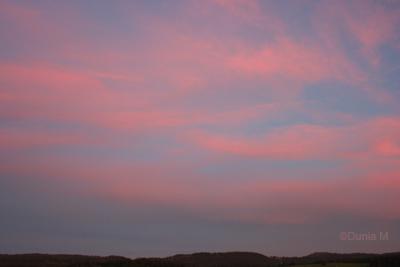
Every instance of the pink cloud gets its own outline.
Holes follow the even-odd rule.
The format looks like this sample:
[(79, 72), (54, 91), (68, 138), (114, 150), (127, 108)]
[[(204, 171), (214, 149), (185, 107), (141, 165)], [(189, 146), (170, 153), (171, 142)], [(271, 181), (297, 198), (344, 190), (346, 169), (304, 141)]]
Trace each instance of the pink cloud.
[(1, 17), (13, 22), (24, 27), (28, 30), (33, 30), (32, 25), (40, 20), (40, 12), (33, 8), (31, 8), (26, 5), (22, 5), (12, 2), (2, 1), (0, 4), (0, 11)]
[(240, 52), (227, 61), (228, 66), (240, 73), (260, 76), (267, 78), (278, 76), (305, 82), (313, 82), (328, 79), (333, 79), (353, 82), (363, 80), (363, 74), (344, 57), (335, 51), (326, 51), (321, 47), (309, 44), (296, 42), (286, 38), (283, 38), (271, 44), (267, 44), (264, 48), (258, 51), (244, 51)]
[(190, 137), (194, 142), (205, 148), (218, 152), (249, 157), (260, 157), (280, 159), (303, 159), (320, 157), (323, 158), (331, 155), (335, 148), (336, 143), (339, 137), (338, 130), (318, 126), (306, 125), (298, 125), (285, 128), (274, 130), (263, 137), (255, 139), (243, 138), (232, 138), (223, 136), (195, 133)]
[(343, 126), (331, 127), (333, 126), (303, 125), (295, 125), (274, 129), (267, 133), (263, 136), (254, 138), (241, 138), (212, 134), (201, 132), (194, 132), (189, 135), (189, 140), (203, 148), (218, 153), (236, 155), (247, 157), (256, 157), (286, 160), (291, 159), (301, 160), (308, 159), (355, 159), (362, 157), (367, 158), (371, 158), (383, 156), (398, 156), (398, 148), (400, 132), (399, 119), (383, 117), (370, 120), (366, 122), (357, 122)]
[[(220, 124), (235, 125), (258, 118), (275, 116), (281, 110), (293, 107), (298, 104), (292, 101), (273, 103), (260, 104), (253, 106), (243, 105), (238, 108), (212, 111), (204, 108), (193, 108), (180, 106), (168, 107), (159, 106), (160, 103), (181, 101), (185, 96), (182, 91), (186, 91), (190, 94), (194, 87), (202, 87), (202, 81), (189, 73), (181, 76), (163, 91), (157, 90), (144, 90), (143, 87), (148, 86), (143, 80), (143, 76), (134, 72), (111, 72), (93, 71), (89, 69), (78, 70), (57, 65), (32, 63), (24, 64), (0, 64), (0, 79), (4, 85), (0, 98), (2, 104), (9, 107), (2, 114), (2, 118), (12, 118), (26, 120), (39, 120), (83, 124), (117, 130), (139, 131), (154, 128), (197, 125), (202, 124)], [(104, 79), (117, 83), (122, 82), (124, 87), (128, 86), (132, 90), (119, 90), (108, 86)], [(175, 75), (170, 75), (169, 79), (174, 79)]]
[(263, 16), (259, 2), (254, 0), (232, 0), (234, 1), (226, 0), (216, 0), (215, 3), (217, 4), (233, 15), (243, 19), (247, 21), (253, 21), (262, 20)]
[[(155, 101), (153, 93), (125, 91), (117, 91), (107, 87), (100, 79), (111, 74), (102, 74), (37, 64), (27, 66), (3, 64), (0, 68), (0, 78), (4, 85), (0, 98), (3, 104), (11, 107), (2, 114), (4, 116), (28, 119), (32, 118), (62, 122), (71, 122), (84, 123), (106, 127), (128, 129), (144, 126), (150, 124), (169, 125), (176, 120), (173, 115), (164, 114), (160, 111), (129, 111), (135, 109), (149, 108)], [(131, 83), (135, 86), (135, 80)], [(118, 80), (122, 79), (119, 74)], [(115, 74), (111, 77), (115, 79)]]
[(43, 130), (37, 131), (30, 129), (29, 131), (25, 131), (20, 129), (0, 129), (0, 149), (10, 151), (8, 152), (24, 149), (28, 149), (39, 148), (44, 149), (50, 147), (69, 147), (81, 145), (88, 145), (99, 144), (99, 142), (95, 140), (93, 136), (90, 137), (82, 134), (76, 133), (59, 133)]
[(319, 5), (315, 23), (319, 29), (319, 33), (324, 36), (326, 41), (331, 44), (336, 43), (336, 47), (342, 39), (340, 36), (343, 31), (356, 40), (360, 46), (360, 50), (363, 55), (372, 66), (378, 67), (380, 60), (378, 49), (381, 44), (391, 44), (396, 34), (396, 25), (400, 24), (399, 17), (399, 11), (395, 9), (391, 9), (379, 2), (371, 1), (353, 1), (355, 2), (345, 4), (340, 2), (332, 3), (327, 3), (321, 2)]
[(400, 145), (397, 143), (393, 141), (387, 140), (382, 140), (377, 143), (375, 149), (377, 150), (375, 150), (378, 154), (388, 156), (400, 156)]
[[(387, 43), (396, 36), (396, 27), (400, 22), (399, 17), (400, 13), (398, 11), (385, 8), (378, 5), (373, 5), (364, 7), (356, 6), (350, 13), (349, 11), (341, 14), (345, 15), (345, 20), (351, 32), (355, 35), (361, 46), (362, 51), (372, 65), (377, 66), (380, 60), (377, 50), (381, 44)], [(355, 10), (359, 12), (354, 12)]]

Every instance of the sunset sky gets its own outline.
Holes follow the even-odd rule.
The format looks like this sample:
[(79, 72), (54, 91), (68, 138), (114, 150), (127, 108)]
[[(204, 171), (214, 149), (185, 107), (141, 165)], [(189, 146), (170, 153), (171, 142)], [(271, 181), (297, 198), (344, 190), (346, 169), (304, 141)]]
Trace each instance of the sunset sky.
[[(346, 252), (385, 252), (400, 250), (400, 0), (323, 1), (188, 0), (96, 1), (92, 0), (52, 1), (0, 1), (0, 253), (24, 253), (29, 252), (137, 256), (162, 256), (203, 251), (254, 251), (269, 255), (303, 255), (317, 251)], [(361, 233), (389, 232), (389, 241), (343, 241), (338, 237), (342, 231)]]

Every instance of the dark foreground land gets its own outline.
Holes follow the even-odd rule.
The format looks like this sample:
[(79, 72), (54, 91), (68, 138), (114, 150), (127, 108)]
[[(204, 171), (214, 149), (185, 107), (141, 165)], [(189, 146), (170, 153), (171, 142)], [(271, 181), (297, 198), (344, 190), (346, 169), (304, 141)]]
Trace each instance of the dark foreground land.
[(248, 252), (227, 252), (225, 253), (199, 253), (183, 255), (177, 255), (165, 258), (144, 258), (132, 259), (116, 256), (101, 257), (95, 256), (69, 255), (26, 254), (12, 255), (0, 255), (0, 267), (98, 267), (167, 267), (262, 267), (285, 266), (310, 267), (400, 267), (400, 252), (395, 253), (377, 254), (364, 254), (360, 253), (350, 254), (320, 253), (315, 253), (302, 257), (268, 257), (261, 254)]

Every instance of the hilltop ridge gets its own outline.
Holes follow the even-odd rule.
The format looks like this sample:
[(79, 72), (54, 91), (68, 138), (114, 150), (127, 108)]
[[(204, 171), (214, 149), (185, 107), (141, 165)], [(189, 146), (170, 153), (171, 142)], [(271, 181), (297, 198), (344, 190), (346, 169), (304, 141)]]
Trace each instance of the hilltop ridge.
[(347, 254), (323, 252), (317, 252), (301, 257), (286, 257), (266, 256), (262, 254), (253, 252), (202, 252), (190, 254), (178, 254), (173, 256), (162, 258), (138, 258), (134, 259), (118, 256), (108, 256), (104, 257), (98, 256), (74, 255), (56, 254), (57, 255), (35, 253), (31, 254), (0, 254), (0, 267), (229, 267), (266, 267), (289, 266), (299, 266), (311, 264), (316, 267), (329, 265), (329, 263), (344, 263), (346, 267), (357, 267), (361, 266), (380, 267), (396, 267), (400, 266), (400, 252), (396, 252), (380, 254), (366, 253), (351, 253)]

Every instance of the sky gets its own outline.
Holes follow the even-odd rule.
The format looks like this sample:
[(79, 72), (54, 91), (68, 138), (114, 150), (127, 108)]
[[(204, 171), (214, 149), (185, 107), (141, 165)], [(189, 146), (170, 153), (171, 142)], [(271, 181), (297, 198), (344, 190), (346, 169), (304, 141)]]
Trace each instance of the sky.
[[(347, 1), (322, 0), (276, 1), (235, 0), (107, 1), (100, 0), (42, 1), (0, 1), (0, 253), (67, 253), (96, 255), (159, 256), (206, 251), (251, 251), (280, 256), (303, 255), (317, 251), (346, 252), (387, 252), (400, 250), (400, 2), (395, 0)], [(341, 232), (360, 234), (388, 233), (388, 240), (340, 240)]]

